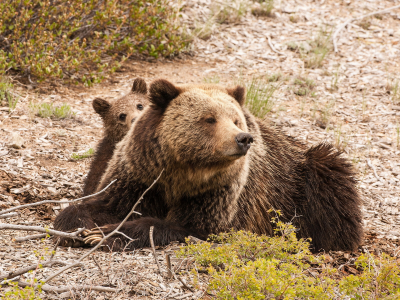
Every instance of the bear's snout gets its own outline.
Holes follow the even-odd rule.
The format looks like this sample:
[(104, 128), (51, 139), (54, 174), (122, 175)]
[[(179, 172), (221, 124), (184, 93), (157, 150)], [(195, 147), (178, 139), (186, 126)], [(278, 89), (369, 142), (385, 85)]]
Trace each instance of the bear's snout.
[(243, 155), (245, 155), (250, 147), (251, 143), (253, 143), (253, 136), (248, 133), (244, 133), (242, 132), (238, 134), (235, 139), (238, 146)]

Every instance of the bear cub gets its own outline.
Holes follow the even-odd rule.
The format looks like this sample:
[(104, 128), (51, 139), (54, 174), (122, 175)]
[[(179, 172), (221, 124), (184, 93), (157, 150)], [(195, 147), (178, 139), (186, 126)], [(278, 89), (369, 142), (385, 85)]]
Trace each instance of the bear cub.
[[(114, 235), (106, 241), (106, 245), (114, 250), (132, 249), (150, 246), (149, 229), (154, 226), (153, 238), (156, 245), (166, 245), (172, 241), (183, 241), (189, 234), (205, 240), (210, 235), (234, 229), (269, 235), (275, 234), (271, 220), (278, 209), (281, 213), (280, 221), (291, 222), (297, 229), (298, 238), (311, 238), (312, 251), (329, 250), (353, 251), (361, 244), (363, 237), (361, 202), (356, 186), (352, 165), (331, 145), (324, 142), (309, 148), (282, 132), (265, 120), (258, 119), (247, 110), (245, 89), (239, 86), (231, 88), (212, 84), (188, 85), (177, 86), (166, 80), (160, 79), (151, 83), (149, 91), (150, 106), (140, 115), (124, 138), (117, 146), (97, 189), (103, 188), (113, 180), (118, 179), (106, 191), (80, 204), (71, 204), (56, 217), (54, 229), (68, 231), (84, 227), (84, 241), (88, 246), (96, 243), (118, 226), (146, 190), (145, 196), (135, 210), (142, 215), (134, 214), (119, 230), (122, 234)], [(61, 245), (78, 245), (72, 241), (63, 239)], [(160, 174), (160, 179), (147, 191)]]
[(141, 78), (135, 78), (131, 91), (127, 94), (119, 98), (112, 102), (99, 98), (94, 99), (92, 104), (95, 111), (102, 118), (104, 127), (104, 136), (98, 144), (95, 156), (91, 164), (90, 169), (84, 184), (83, 193), (84, 196), (92, 194), (95, 192), (109, 161), (112, 157), (116, 144), (122, 140), (129, 130), (132, 124), (142, 112), (149, 103), (147, 96), (147, 83)]

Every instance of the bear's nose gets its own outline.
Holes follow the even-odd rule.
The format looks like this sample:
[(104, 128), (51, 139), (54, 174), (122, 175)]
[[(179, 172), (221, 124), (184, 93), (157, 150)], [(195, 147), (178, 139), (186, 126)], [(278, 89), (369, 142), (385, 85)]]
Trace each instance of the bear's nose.
[(253, 137), (248, 133), (239, 133), (236, 137), (236, 142), (239, 147), (239, 148), (243, 154), (244, 155), (245, 155), (250, 147), (250, 144), (253, 143)]

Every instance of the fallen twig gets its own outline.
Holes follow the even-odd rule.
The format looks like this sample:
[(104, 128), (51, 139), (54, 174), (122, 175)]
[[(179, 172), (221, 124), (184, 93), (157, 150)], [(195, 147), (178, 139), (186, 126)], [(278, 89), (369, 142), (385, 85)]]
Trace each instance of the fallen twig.
[(269, 35), (267, 35), (268, 41), (268, 43), (272, 51), (281, 55), (286, 56), (285, 54), (275, 49), (275, 48), (272, 43), (271, 39)]
[(64, 232), (38, 226), (31, 226), (19, 225), (3, 223), (0, 223), (0, 230), (21, 230), (32, 231), (36, 231), (44, 233), (51, 235), (59, 236), (78, 240), (83, 241), (83, 238), (77, 236), (85, 230), (83, 227), (75, 232), (71, 233)]
[(162, 275), (163, 274), (161, 268), (160, 264), (158, 260), (154, 244), (153, 236), (154, 226), (152, 226), (150, 227), (149, 236), (151, 245), (153, 252), (153, 253), (156, 263), (157, 264), (160, 275)]
[(337, 28), (332, 37), (333, 41), (334, 48), (334, 52), (338, 52), (337, 43), (337, 36), (341, 30), (345, 27), (350, 23), (354, 21), (363, 19), (374, 15), (387, 13), (394, 9), (400, 8), (400, 5), (397, 5), (386, 9), (374, 12), (364, 15), (358, 17), (352, 18), (347, 19), (344, 23)]
[[(162, 174), (164, 170), (162, 170), (160, 174), (157, 178), (144, 192), (132, 208), (131, 210), (124, 219), (118, 226), (116, 229), (104, 237), (103, 238), (98, 244), (87, 253), (80, 258), (78, 259), (77, 263), (80, 263), (83, 259), (87, 257), (101, 246), (106, 240), (117, 232), (130, 217), (134, 212), (137, 206), (138, 206), (145, 195), (155, 184), (158, 181)], [(43, 281), (44, 283), (48, 282), (60, 274), (69, 269), (75, 266), (77, 264), (72, 264), (62, 268), (56, 272), (50, 275)]]
[[(100, 286), (84, 285), (79, 285), (64, 287), (57, 287), (46, 284), (45, 284), (40, 288), (44, 291), (49, 292), (55, 292), (59, 293), (73, 291), (92, 290), (102, 292), (117, 292), (118, 290), (114, 288)], [(17, 282), (19, 286), (24, 287), (33, 285), (29, 283), (21, 280)]]
[[(13, 278), (20, 275), (24, 274), (32, 270), (34, 270), (38, 267), (38, 263), (36, 263), (29, 266), (17, 269), (17, 270), (6, 273), (0, 274), (0, 279), (4, 279), (2, 280)], [(65, 265), (69, 263), (69, 262), (57, 260), (53, 260), (49, 260), (39, 264), (43, 267), (51, 267), (54, 265)], [(6, 284), (2, 282), (1, 284)]]
[(12, 211), (28, 207), (35, 206), (48, 203), (60, 203), (58, 204), (65, 203), (71, 203), (93, 197), (102, 193), (110, 187), (117, 179), (115, 179), (103, 189), (100, 191), (96, 193), (82, 197), (77, 199), (69, 200), (44, 200), (39, 202), (21, 205), (2, 211), (0, 211), (0, 215), (3, 215)]
[(367, 164), (373, 171), (374, 175), (376, 178), (378, 180), (383, 183), (385, 183), (385, 181), (379, 177), (374, 166), (370, 160), (367, 160)]
[(173, 277), (172, 268), (170, 256), (170, 254), (166, 254), (167, 272), (168, 270), (168, 279), (172, 278)]
[(12, 217), (18, 216), (18, 213), (14, 212), (13, 213), (9, 213), (3, 214), (0, 215), (0, 219), (4, 219)]
[(22, 242), (30, 240), (37, 239), (45, 238), (47, 235), (47, 233), (41, 233), (43, 234), (39, 234), (31, 235), (23, 237), (19, 237), (15, 238), (15, 241), (18, 242)]

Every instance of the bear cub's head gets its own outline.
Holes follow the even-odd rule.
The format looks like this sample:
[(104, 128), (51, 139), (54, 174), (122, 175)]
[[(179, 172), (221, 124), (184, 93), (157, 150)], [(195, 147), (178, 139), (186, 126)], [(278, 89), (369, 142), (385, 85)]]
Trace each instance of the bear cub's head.
[(149, 103), (147, 96), (147, 91), (148, 91), (146, 82), (141, 78), (135, 78), (131, 91), (127, 94), (118, 99), (114, 100), (113, 102), (109, 102), (103, 99), (99, 98), (94, 99), (92, 104), (94, 109), (101, 117), (103, 121), (105, 129), (105, 134), (110, 140), (119, 141), (123, 138), (130, 129), (131, 125), (142, 112), (143, 110)]
[[(150, 110), (137, 121), (140, 122), (147, 119), (145, 115), (157, 112), (161, 117), (157, 133), (163, 153), (168, 153), (170, 159), (179, 165), (199, 168), (203, 167), (208, 168), (235, 163), (245, 157), (253, 141), (253, 137), (249, 134), (243, 109), (245, 101), (245, 88), (239, 86), (229, 89), (219, 85), (211, 84), (186, 85), (176, 86), (168, 81), (161, 79), (153, 82), (150, 87), (149, 98), (152, 105)], [(140, 127), (135, 127), (139, 133)]]

